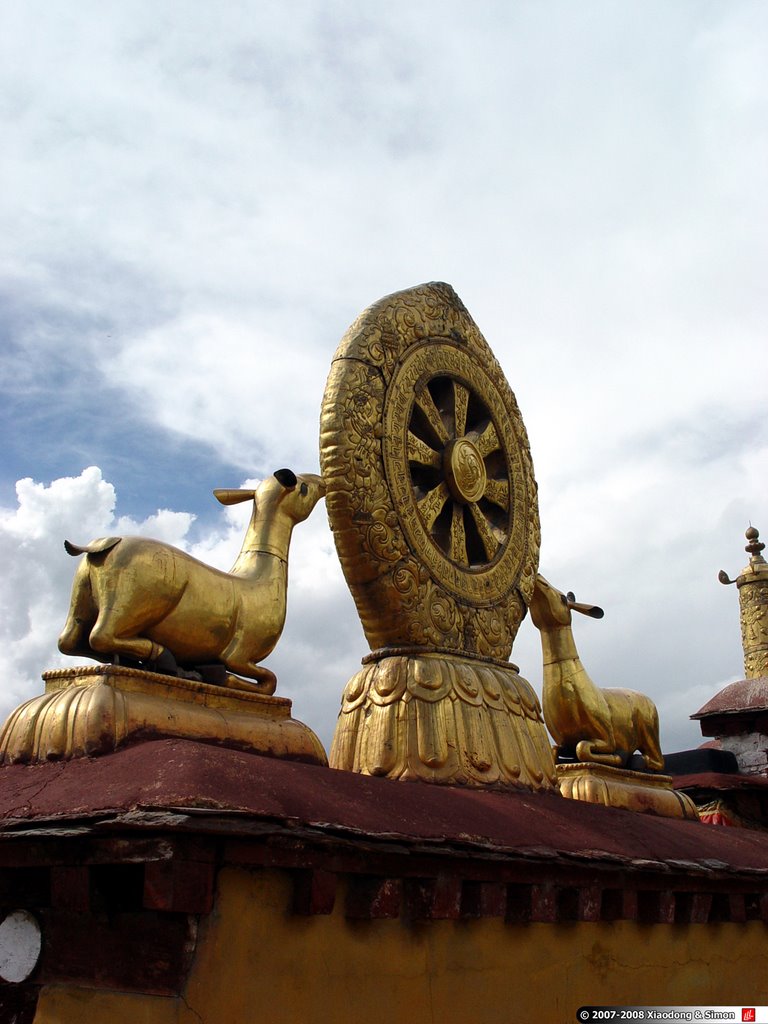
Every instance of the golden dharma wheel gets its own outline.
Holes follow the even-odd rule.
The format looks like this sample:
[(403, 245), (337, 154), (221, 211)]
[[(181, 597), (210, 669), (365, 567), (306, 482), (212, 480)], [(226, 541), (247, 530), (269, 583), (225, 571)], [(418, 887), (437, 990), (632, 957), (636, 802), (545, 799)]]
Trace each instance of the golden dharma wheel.
[(341, 563), (371, 647), (381, 653), (434, 651), (506, 661), (532, 592), (538, 561), (540, 537), (535, 481), (526, 431), (514, 396), (485, 339), (450, 285), (434, 283), (396, 293), (372, 305), (350, 326), (335, 355), (324, 395), (321, 422), (321, 466), (327, 489), (326, 504)]

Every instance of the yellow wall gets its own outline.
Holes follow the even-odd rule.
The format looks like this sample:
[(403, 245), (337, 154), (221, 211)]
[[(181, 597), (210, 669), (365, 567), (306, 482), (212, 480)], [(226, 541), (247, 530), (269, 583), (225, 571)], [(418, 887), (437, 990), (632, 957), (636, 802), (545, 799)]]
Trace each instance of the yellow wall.
[(85, 1020), (107, 1020), (112, 1024), (366, 1024), (409, 1024), (416, 1021), (470, 1024), (573, 1024), (578, 1007), (585, 1004), (651, 1005), (768, 1004), (768, 931), (761, 923), (702, 925), (640, 925), (630, 922), (560, 925), (508, 925), (497, 919), (463, 922), (434, 922), (412, 925), (396, 920), (353, 922), (344, 919), (342, 891), (333, 915), (302, 918), (290, 914), (291, 884), (285, 872), (231, 869), (221, 871), (215, 911), (201, 923), (197, 953), (183, 1000), (93, 993), (59, 988), (42, 991), (35, 1024), (73, 1024)]
[[(34, 1021), (46, 1024), (178, 1024), (178, 999), (99, 991), (63, 986), (48, 986), (41, 991), (36, 1014)], [(212, 1019), (211, 1024), (226, 1024), (226, 1018), (221, 1017)]]

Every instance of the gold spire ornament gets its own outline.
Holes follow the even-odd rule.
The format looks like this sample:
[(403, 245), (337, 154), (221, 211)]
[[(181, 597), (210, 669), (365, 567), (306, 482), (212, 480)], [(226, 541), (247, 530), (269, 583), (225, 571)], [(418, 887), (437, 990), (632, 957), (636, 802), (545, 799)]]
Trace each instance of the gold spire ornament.
[(762, 554), (765, 544), (759, 540), (759, 531), (751, 525), (746, 531), (745, 536), (748, 542), (745, 549), (750, 556), (749, 563), (735, 580), (729, 578), (726, 572), (721, 570), (718, 575), (719, 581), (726, 585), (736, 583), (739, 594), (741, 630), (744, 658), (745, 678), (750, 679), (768, 676), (768, 564)]

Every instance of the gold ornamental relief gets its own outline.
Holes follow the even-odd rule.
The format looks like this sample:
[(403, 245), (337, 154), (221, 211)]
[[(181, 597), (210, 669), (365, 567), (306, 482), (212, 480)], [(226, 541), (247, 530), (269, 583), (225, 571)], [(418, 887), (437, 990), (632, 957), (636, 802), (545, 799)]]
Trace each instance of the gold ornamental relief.
[(499, 603), (519, 578), (528, 554), (526, 509), (515, 509), (515, 494), (526, 489), (525, 471), (520, 456), (520, 445), (497, 385), (474, 354), (445, 339), (430, 339), (411, 348), (395, 370), (385, 398), (383, 446), (385, 475), (408, 545), (435, 581), (457, 598), (476, 607)]
[(746, 678), (758, 678), (768, 675), (768, 580), (752, 582), (740, 589), (741, 619), (742, 639), (744, 655), (745, 672)]
[(347, 683), (329, 761), (334, 768), (375, 776), (472, 787), (515, 788), (553, 792), (557, 790), (554, 761), (536, 693), (512, 666), (493, 666), (455, 656), (426, 655), (418, 657), (389, 656), (366, 665)]
[(418, 646), (506, 662), (533, 588), (540, 543), (536, 488), (526, 432), (513, 394), (488, 345), (455, 292), (446, 284), (429, 284), (385, 297), (358, 317), (338, 346), (326, 387), (321, 418), (321, 465), (327, 488), (326, 505), (342, 567), (356, 603), (368, 641), (373, 649)]
[[(467, 436), (451, 441), (444, 451), (443, 466), (449, 490), (455, 500), (462, 503), (478, 502), (485, 494), (488, 478), (483, 458), (477, 444), (478, 438), (470, 440)], [(466, 539), (464, 535), (464, 549), (460, 553), (461, 560), (466, 562)]]

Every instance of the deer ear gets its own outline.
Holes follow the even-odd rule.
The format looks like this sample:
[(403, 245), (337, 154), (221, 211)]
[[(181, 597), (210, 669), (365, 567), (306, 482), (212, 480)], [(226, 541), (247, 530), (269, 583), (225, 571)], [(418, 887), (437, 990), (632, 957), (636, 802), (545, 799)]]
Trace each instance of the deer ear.
[(285, 468), (275, 471), (274, 475), (281, 485), (288, 489), (291, 489), (295, 487), (298, 481), (296, 474), (292, 470)]
[(602, 608), (574, 601), (568, 600), (568, 607), (581, 613), (588, 616), (599, 619), (605, 616)]
[(219, 502), (225, 505), (232, 505), (243, 502), (247, 500), (251, 500), (255, 498), (255, 491), (246, 489), (217, 489), (212, 492)]

